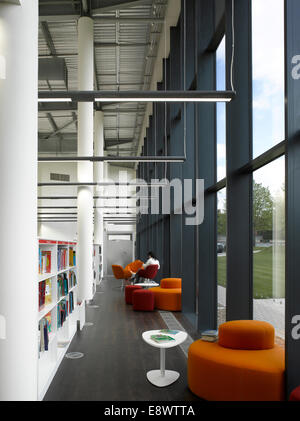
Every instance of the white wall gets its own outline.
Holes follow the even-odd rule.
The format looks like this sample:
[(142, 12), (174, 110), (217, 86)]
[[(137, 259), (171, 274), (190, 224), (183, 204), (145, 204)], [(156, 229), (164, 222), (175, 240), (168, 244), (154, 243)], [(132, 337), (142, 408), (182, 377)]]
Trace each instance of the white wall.
[[(136, 178), (136, 173), (135, 169), (130, 169), (123, 167), (113, 165), (108, 163), (106, 171), (106, 179), (112, 180), (116, 182), (128, 182)], [(103, 189), (105, 190), (104, 195), (107, 196), (134, 196), (136, 193), (136, 188), (129, 186), (110, 186)], [(136, 206), (136, 200), (134, 199), (127, 200), (125, 199), (110, 199), (105, 201), (105, 205), (110, 206)], [(124, 225), (115, 225), (111, 227), (111, 225), (105, 224), (105, 229), (115, 231), (122, 231), (133, 232), (136, 228), (136, 224)], [(123, 211), (128, 212), (135, 212), (135, 209), (123, 209)], [(112, 210), (105, 210), (105, 213), (116, 213), (116, 211)], [(120, 209), (120, 216), (123, 215)]]
[[(105, 168), (105, 177), (106, 181), (111, 180), (118, 182), (128, 182), (136, 178), (136, 173), (135, 169), (131, 169), (106, 163)], [(128, 186), (110, 186), (104, 188), (104, 196), (134, 196), (136, 192), (136, 188)], [(133, 235), (133, 245), (136, 237), (136, 224), (122, 225), (116, 225), (105, 223), (104, 226), (104, 237), (105, 239), (110, 232), (131, 232)], [(110, 199), (104, 201), (105, 205), (110, 206), (135, 206), (137, 200), (133, 199), (128, 200), (124, 199)], [(107, 262), (110, 256), (106, 256), (106, 241), (104, 241), (103, 254), (103, 265), (104, 273), (107, 273)], [(105, 213), (116, 213), (112, 210), (105, 210)], [(129, 209), (124, 212), (135, 212), (135, 209)], [(119, 216), (125, 215), (120, 212)], [(133, 260), (134, 258), (134, 249), (133, 251)]]
[[(39, 237), (50, 239), (67, 240), (76, 240), (77, 236), (77, 222), (59, 223), (39, 223), (38, 232)], [(70, 174), (70, 182), (77, 182), (77, 163), (54, 163), (40, 162), (38, 168), (38, 178), (39, 182), (51, 182), (49, 173)], [(105, 180), (122, 181), (129, 181), (136, 178), (136, 170), (105, 163)], [(48, 186), (39, 187), (39, 196), (77, 196), (77, 186), (64, 186), (62, 187)], [(135, 195), (136, 188), (128, 186), (111, 186), (103, 188), (95, 188), (95, 195), (114, 196), (114, 195), (123, 196), (128, 196)], [(104, 204), (108, 206), (135, 206), (136, 199), (126, 200), (110, 199), (105, 201), (99, 200), (95, 201), (96, 205)], [(39, 206), (77, 206), (77, 200), (39, 200)], [(107, 231), (123, 231), (136, 233), (136, 224), (124, 225), (117, 225), (105, 224), (104, 229)], [(76, 209), (40, 209), (39, 212), (46, 213), (63, 212), (76, 212)], [(106, 209), (104, 213), (117, 213), (112, 209)], [(129, 209), (124, 212), (134, 212), (134, 209)], [(124, 214), (120, 213), (120, 216)]]
[[(75, 240), (77, 237), (77, 222), (59, 222), (57, 223), (43, 223), (39, 224), (38, 231), (39, 236), (47, 239), (68, 240)], [(40, 162), (38, 168), (38, 178), (39, 182), (55, 182), (50, 180), (50, 173), (66, 174), (70, 175), (70, 182), (77, 182), (77, 163), (47, 163)], [(39, 187), (39, 196), (77, 196), (77, 186), (65, 186), (61, 187), (49, 186)], [(38, 206), (77, 206), (77, 200), (52, 200), (38, 200)], [(47, 212), (51, 213), (58, 212), (76, 212), (78, 209), (39, 209), (39, 212), (45, 213)]]

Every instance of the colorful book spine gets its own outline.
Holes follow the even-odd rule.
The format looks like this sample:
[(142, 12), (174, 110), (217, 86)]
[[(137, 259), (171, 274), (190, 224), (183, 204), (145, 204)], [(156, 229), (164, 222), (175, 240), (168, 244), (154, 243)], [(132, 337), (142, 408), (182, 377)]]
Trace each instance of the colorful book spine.
[(69, 274), (69, 287), (72, 288), (77, 284), (77, 280), (76, 275), (73, 271), (70, 271)]
[(46, 282), (45, 291), (45, 302), (46, 304), (50, 304), (52, 301), (51, 285), (51, 281), (52, 280), (48, 279), (44, 282)]
[(57, 280), (57, 286), (58, 294), (58, 298), (60, 298), (67, 295), (69, 290), (68, 285), (68, 281), (66, 273), (58, 275)]
[(46, 314), (45, 317), (45, 318), (47, 321), (48, 332), (50, 333), (51, 331), (51, 326), (52, 328), (51, 321), (52, 321), (51, 318), (51, 312), (50, 312)]
[(39, 249), (39, 274), (40, 274), (44, 273), (42, 271), (42, 252), (40, 248)]
[(65, 248), (59, 248), (57, 254), (58, 270), (62, 270), (66, 268), (67, 266), (67, 249)]
[(45, 303), (45, 295), (46, 281), (42, 281), (40, 282), (39, 283), (39, 311), (44, 307)]
[(68, 304), (69, 302), (69, 313), (71, 314), (73, 312), (74, 308), (74, 296), (72, 290), (69, 295), (69, 299)]
[(71, 267), (76, 265), (76, 260), (75, 256), (76, 256), (75, 250), (74, 250), (70, 248), (69, 251), (69, 266)]
[(43, 251), (39, 249), (39, 274), (47, 273), (51, 273), (51, 251)]
[(58, 304), (57, 309), (57, 327), (60, 328), (62, 327), (68, 315), (68, 304), (66, 300), (64, 299)]

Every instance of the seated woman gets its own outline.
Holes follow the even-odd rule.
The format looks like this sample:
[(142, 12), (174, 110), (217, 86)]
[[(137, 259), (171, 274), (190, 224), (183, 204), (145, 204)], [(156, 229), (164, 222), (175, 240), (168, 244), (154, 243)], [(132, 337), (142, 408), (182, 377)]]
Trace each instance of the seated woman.
[(154, 253), (150, 251), (150, 252), (147, 253), (148, 259), (139, 270), (137, 273), (133, 273), (132, 271), (132, 279), (134, 279), (134, 283), (138, 283), (139, 277), (139, 271), (142, 270), (146, 269), (148, 266), (153, 265), (157, 265), (159, 270), (160, 268), (160, 264), (157, 258)]

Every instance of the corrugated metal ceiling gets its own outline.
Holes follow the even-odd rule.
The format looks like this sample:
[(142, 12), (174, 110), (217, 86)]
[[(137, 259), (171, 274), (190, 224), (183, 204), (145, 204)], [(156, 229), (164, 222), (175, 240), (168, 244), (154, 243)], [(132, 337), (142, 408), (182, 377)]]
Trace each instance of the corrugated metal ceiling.
[[(151, 22), (151, 18), (164, 18), (168, 0), (139, 0), (133, 1), (109, 0), (92, 0), (91, 5), (92, 9), (91, 14), (98, 17), (94, 19), (95, 65), (95, 89), (106, 90), (145, 90), (149, 89), (160, 36), (165, 27), (162, 22)], [(39, 81), (39, 90), (77, 90), (77, 21), (80, 15), (81, 3), (75, 0), (57, 1), (40, 0), (39, 57), (51, 56), (64, 57), (68, 73), (68, 86), (62, 81)], [(128, 155), (137, 153), (137, 145), (144, 116), (145, 104), (140, 103), (122, 104), (115, 104), (103, 105), (106, 146), (119, 144), (118, 154)], [(70, 107), (60, 111), (44, 111), (40, 107), (39, 116), (39, 153), (59, 153), (63, 150), (76, 155), (77, 147), (76, 125), (77, 111)], [(146, 21), (127, 21), (103, 22), (100, 17), (149, 19)], [(126, 148), (126, 152), (121, 152), (121, 148)]]

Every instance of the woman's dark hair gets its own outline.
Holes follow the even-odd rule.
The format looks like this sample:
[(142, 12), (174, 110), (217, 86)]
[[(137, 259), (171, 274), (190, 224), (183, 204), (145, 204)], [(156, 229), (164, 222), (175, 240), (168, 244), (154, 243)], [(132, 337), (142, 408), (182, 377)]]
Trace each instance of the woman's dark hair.
[(147, 255), (151, 257), (156, 260), (157, 260), (157, 258), (153, 252), (151, 250), (150, 253), (149, 251)]

